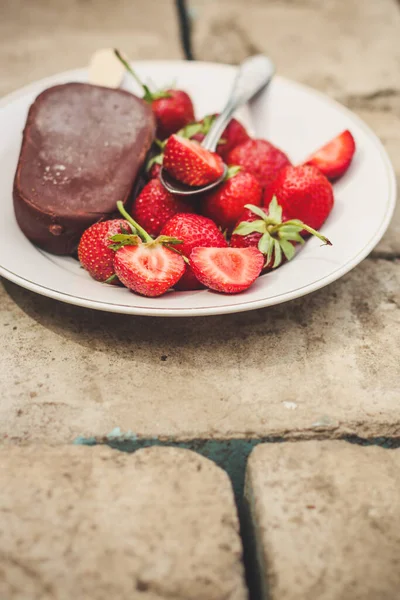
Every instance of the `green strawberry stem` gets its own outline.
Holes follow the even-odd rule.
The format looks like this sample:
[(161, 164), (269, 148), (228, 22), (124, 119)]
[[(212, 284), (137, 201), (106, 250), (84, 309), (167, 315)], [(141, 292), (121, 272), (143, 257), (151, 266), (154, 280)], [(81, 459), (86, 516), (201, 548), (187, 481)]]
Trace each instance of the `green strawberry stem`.
[(134, 227), (137, 232), (144, 242), (148, 243), (153, 242), (153, 238), (133, 219), (125, 209), (123, 203), (120, 201), (117, 202), (117, 207), (122, 216)]
[(314, 229), (302, 222), (297, 220), (288, 220), (278, 224), (274, 226), (269, 229), (269, 233), (272, 234), (276, 232), (283, 227), (288, 226), (293, 226), (298, 227), (300, 231), (304, 229), (324, 242), (324, 245), (332, 245), (329, 239), (324, 236)]
[(114, 274), (112, 275), (104, 281), (104, 283), (109, 284), (116, 280), (118, 275)]
[(163, 91), (156, 92), (152, 92), (147, 85), (143, 83), (136, 73), (132, 68), (128, 62), (124, 59), (119, 50), (115, 49), (114, 50), (115, 55), (129, 73), (143, 90), (144, 94), (143, 98), (146, 102), (151, 103), (155, 100), (162, 98), (167, 98), (171, 96), (168, 93)]

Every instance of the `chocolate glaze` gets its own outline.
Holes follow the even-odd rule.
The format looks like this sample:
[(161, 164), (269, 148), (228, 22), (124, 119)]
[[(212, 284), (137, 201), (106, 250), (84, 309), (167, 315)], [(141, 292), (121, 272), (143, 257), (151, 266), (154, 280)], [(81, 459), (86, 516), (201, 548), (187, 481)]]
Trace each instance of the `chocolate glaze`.
[(115, 213), (118, 199), (128, 204), (132, 189), (154, 138), (155, 128), (154, 118), (150, 106), (129, 92), (79, 83), (70, 83), (49, 88), (40, 94), (30, 108), (23, 136), (21, 151), (15, 176), (13, 193), (15, 214), (20, 228), (31, 241), (45, 250), (60, 255), (73, 253), (84, 230), (92, 224), (110, 217)]

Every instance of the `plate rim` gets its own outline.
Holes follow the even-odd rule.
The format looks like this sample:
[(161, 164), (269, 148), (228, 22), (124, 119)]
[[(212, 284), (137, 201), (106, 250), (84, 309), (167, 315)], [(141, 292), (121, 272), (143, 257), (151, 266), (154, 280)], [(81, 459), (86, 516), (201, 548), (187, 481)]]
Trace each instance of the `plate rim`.
[[(287, 83), (319, 98), (357, 123), (374, 144), (380, 155), (386, 171), (388, 180), (388, 203), (387, 210), (378, 229), (366, 245), (353, 257), (329, 274), (318, 280), (291, 291), (267, 298), (211, 307), (174, 308), (148, 308), (94, 300), (90, 300), (55, 290), (28, 280), (0, 265), (0, 276), (24, 288), (39, 294), (65, 303), (101, 311), (142, 316), (165, 317), (182, 317), (207, 316), (245, 312), (283, 303), (314, 292), (334, 282), (349, 272), (366, 258), (382, 238), (390, 223), (396, 206), (397, 185), (395, 171), (389, 156), (380, 139), (375, 133), (358, 115), (342, 104), (321, 91), (299, 82), (280, 75), (275, 75), (274, 79)], [(57, 73), (32, 82), (8, 94), (0, 99), (0, 110), (29, 93), (40, 84), (45, 86), (53, 84), (60, 79), (76, 77), (78, 72), (83, 75), (86, 69), (78, 68)], [(194, 61), (189, 63), (184, 60), (139, 60), (131, 61), (133, 65), (146, 67), (146, 65), (185, 65), (190, 68), (197, 64), (206, 67), (222, 67), (230, 69), (236, 69), (235, 65), (205, 61)]]

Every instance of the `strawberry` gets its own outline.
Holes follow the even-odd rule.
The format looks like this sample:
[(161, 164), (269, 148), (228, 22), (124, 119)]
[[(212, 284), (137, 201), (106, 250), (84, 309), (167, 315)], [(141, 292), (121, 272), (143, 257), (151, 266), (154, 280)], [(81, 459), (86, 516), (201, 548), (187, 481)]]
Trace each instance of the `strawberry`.
[(229, 294), (238, 293), (248, 289), (257, 278), (262, 270), (264, 262), (264, 258), (261, 252), (256, 248), (251, 247), (247, 248), (204, 248), (197, 247), (191, 252), (190, 259), (190, 264), (197, 278), (207, 287), (213, 290)]
[(168, 138), (164, 151), (163, 167), (177, 180), (190, 186), (200, 186), (208, 184), (216, 180), (224, 174), (224, 164), (222, 160), (216, 153), (210, 152), (201, 147), (199, 143), (174, 134)]
[(288, 166), (281, 170), (273, 182), (265, 192), (263, 204), (268, 206), (275, 195), (287, 219), (299, 219), (314, 229), (319, 229), (327, 218), (334, 204), (334, 199), (332, 186), (326, 177), (315, 166)]
[(268, 141), (260, 139), (250, 139), (236, 147), (228, 153), (226, 161), (228, 165), (239, 165), (256, 177), (263, 188), (267, 189), (278, 173), (284, 166), (290, 165), (290, 161), (284, 152), (274, 146)]
[(210, 191), (205, 197), (202, 202), (202, 214), (212, 219), (222, 230), (226, 230), (230, 233), (241, 215), (245, 204), (252, 204), (260, 207), (262, 200), (262, 189), (258, 181), (252, 174), (234, 166), (229, 168), (228, 174), (223, 183), (214, 190)]
[(156, 136), (161, 140), (168, 138), (171, 134), (175, 133), (189, 123), (193, 122), (195, 119), (193, 104), (188, 94), (181, 90), (169, 89), (165, 91), (165, 96), (152, 100), (152, 109), (156, 118), (157, 125)]
[(162, 90), (157, 92), (151, 92), (148, 86), (143, 83), (126, 60), (122, 56), (118, 50), (114, 50), (115, 54), (135, 80), (142, 88), (144, 92), (143, 99), (151, 105), (156, 121), (157, 127), (156, 134), (159, 140), (165, 139), (185, 126), (195, 120), (194, 110), (192, 101), (189, 95), (185, 92), (181, 90), (171, 89)]
[(78, 257), (81, 264), (96, 281), (111, 283), (118, 283), (113, 266), (114, 252), (110, 247), (110, 238), (115, 235), (123, 233), (127, 234), (132, 232), (130, 224), (126, 221), (122, 219), (116, 219), (96, 223), (89, 227), (82, 235), (78, 248)]
[(154, 239), (136, 222), (127, 214), (121, 201), (116, 204), (121, 213), (132, 224), (136, 231), (136, 235), (116, 235), (111, 238), (113, 243), (112, 248), (115, 252), (113, 264), (115, 272), (122, 283), (131, 290), (139, 294), (150, 297), (160, 296), (177, 283), (185, 271), (185, 262), (180, 253), (172, 249), (171, 245), (180, 243), (178, 239), (165, 236), (160, 236)]
[(181, 212), (194, 212), (194, 203), (182, 199), (169, 193), (161, 183), (159, 179), (152, 179), (145, 186), (134, 201), (131, 213), (133, 218), (152, 236), (158, 236), (164, 224), (175, 214)]
[(328, 179), (333, 180), (337, 179), (345, 173), (350, 165), (356, 149), (354, 139), (349, 130), (345, 130), (339, 135), (318, 150), (307, 159), (304, 163), (306, 165), (312, 165), (318, 168)]
[(258, 206), (247, 205), (234, 231), (230, 241), (230, 246), (235, 248), (256, 247), (265, 255), (264, 269), (274, 269), (287, 260), (291, 260), (295, 254), (294, 243), (305, 243), (300, 234), (304, 229), (320, 239), (327, 245), (332, 245), (328, 239), (307, 225), (296, 219), (286, 220), (282, 219), (282, 208), (278, 204), (276, 197), (271, 200), (267, 213)]
[(147, 173), (147, 176), (149, 180), (159, 178), (161, 170), (161, 164), (154, 162), (150, 167)]
[[(178, 213), (168, 221), (161, 231), (161, 235), (170, 236), (183, 241), (179, 246), (179, 251), (188, 258), (193, 249), (197, 247), (227, 247), (226, 239), (213, 221), (203, 216), (192, 214)], [(195, 276), (189, 265), (187, 265), (185, 273), (178, 283), (175, 288), (181, 290), (189, 290), (200, 289), (202, 286)]]
[[(250, 139), (250, 137), (243, 125), (236, 119), (232, 118), (223, 132), (221, 136), (220, 142), (217, 147), (216, 152), (222, 157), (225, 162), (229, 153), (233, 148)], [(183, 137), (188, 137), (201, 143), (209, 131), (218, 114), (208, 115), (199, 122), (199, 127), (195, 129), (196, 124), (190, 125), (182, 132)], [(190, 135), (191, 129), (195, 131), (194, 135)], [(185, 135), (186, 131), (189, 135)]]

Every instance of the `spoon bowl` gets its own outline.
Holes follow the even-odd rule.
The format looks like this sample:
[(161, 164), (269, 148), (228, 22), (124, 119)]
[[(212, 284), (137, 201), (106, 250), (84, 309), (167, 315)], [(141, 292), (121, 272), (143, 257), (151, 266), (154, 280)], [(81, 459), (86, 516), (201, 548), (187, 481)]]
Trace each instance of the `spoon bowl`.
[[(203, 148), (209, 151), (214, 152), (223, 132), (231, 119), (234, 112), (242, 105), (249, 101), (269, 84), (274, 74), (274, 66), (271, 60), (267, 57), (263, 55), (255, 55), (242, 62), (237, 73), (229, 98), (223, 110), (215, 120), (201, 144)], [(202, 193), (212, 189), (219, 185), (225, 177), (228, 169), (226, 163), (224, 166), (224, 172), (218, 179), (211, 183), (204, 186), (193, 187), (177, 181), (162, 167), (160, 173), (160, 179), (162, 184), (170, 193), (187, 196)]]
[(189, 186), (177, 180), (170, 175), (166, 169), (161, 168), (160, 175), (160, 180), (162, 184), (170, 193), (184, 196), (188, 196), (209, 191), (220, 185), (226, 176), (228, 171), (228, 166), (224, 163), (224, 172), (218, 179), (204, 186)]

